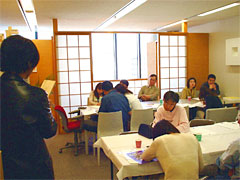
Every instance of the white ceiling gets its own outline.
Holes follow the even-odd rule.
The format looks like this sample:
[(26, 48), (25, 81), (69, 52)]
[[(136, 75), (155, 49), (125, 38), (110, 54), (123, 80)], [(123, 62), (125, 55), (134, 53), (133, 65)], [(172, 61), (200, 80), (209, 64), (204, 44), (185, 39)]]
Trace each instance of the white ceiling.
[[(33, 0), (35, 8), (39, 29), (39, 31), (43, 30), (52, 32), (52, 19), (54, 18), (58, 19), (58, 29), (64, 31), (92, 31), (118, 10), (131, 0)], [(192, 16), (238, 1), (236, 0), (148, 0), (148, 1), (136, 9), (120, 19), (105, 29), (103, 31), (153, 31), (157, 28)], [(0, 0), (0, 26), (1, 30), (9, 26), (20, 28), (27, 28), (26, 24), (18, 7), (16, 0)], [(240, 16), (240, 5), (205, 17), (194, 17), (189, 20), (188, 25), (189, 27), (207, 23), (209, 22), (236, 16)], [(164, 30), (172, 31), (176, 31), (180, 29), (180, 24), (178, 26), (166, 29)]]

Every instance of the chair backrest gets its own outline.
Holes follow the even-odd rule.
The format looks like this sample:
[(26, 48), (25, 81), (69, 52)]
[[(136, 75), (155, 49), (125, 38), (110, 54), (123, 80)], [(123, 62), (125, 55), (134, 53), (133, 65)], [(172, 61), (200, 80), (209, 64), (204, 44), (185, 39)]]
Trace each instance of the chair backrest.
[(122, 112), (120, 111), (116, 112), (99, 112), (98, 119), (97, 136), (98, 138), (106, 136), (119, 135), (122, 131), (123, 133), (123, 129)]
[(138, 131), (138, 129), (141, 123), (142, 124), (148, 124), (148, 125), (153, 122), (154, 117), (153, 116), (153, 108), (148, 108), (150, 109), (133, 109), (132, 112), (130, 126), (130, 130), (133, 131)]
[(184, 108), (185, 108), (187, 115), (189, 121), (189, 106), (185, 106)]
[(61, 121), (64, 131), (69, 132), (68, 125), (68, 120), (65, 110), (64, 111), (63, 107), (59, 106), (55, 106), (55, 110), (58, 114), (60, 117)]
[(213, 120), (205, 119), (194, 119), (190, 121), (190, 127), (198, 126), (211, 125), (215, 123)]
[(198, 90), (196, 90), (196, 92), (195, 97), (199, 97), (199, 95), (200, 91)]
[(206, 119), (210, 119), (215, 121), (216, 123), (221, 122), (232, 122), (236, 121), (236, 119), (238, 112), (237, 107), (231, 107), (227, 108), (217, 108), (207, 109), (206, 114)]

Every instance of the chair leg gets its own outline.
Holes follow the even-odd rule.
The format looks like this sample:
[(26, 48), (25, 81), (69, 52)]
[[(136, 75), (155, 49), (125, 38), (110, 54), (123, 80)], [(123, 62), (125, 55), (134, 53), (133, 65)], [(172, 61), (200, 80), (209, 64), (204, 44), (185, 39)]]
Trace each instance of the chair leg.
[(100, 166), (100, 147), (97, 147), (97, 156), (98, 166)]
[[(97, 142), (96, 141), (96, 135), (97, 134), (93, 133), (93, 143)], [(95, 157), (95, 149), (93, 145), (93, 154)]]
[(86, 130), (84, 131), (85, 143), (85, 152), (87, 156), (89, 154), (88, 149), (88, 131)]
[(78, 133), (76, 132), (74, 132), (74, 144), (75, 150), (74, 155), (77, 156), (78, 154)]

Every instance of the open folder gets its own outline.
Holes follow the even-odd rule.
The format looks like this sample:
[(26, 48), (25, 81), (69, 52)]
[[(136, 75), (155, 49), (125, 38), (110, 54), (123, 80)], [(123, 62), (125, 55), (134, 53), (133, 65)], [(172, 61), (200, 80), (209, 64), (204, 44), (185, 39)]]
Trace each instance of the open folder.
[(150, 161), (145, 161), (141, 159), (141, 156), (144, 151), (145, 150), (137, 150), (135, 151), (129, 152), (125, 152), (125, 154), (124, 154), (126, 158), (129, 162), (130, 163), (144, 164), (150, 162), (157, 161), (157, 158), (155, 158)]
[(41, 86), (42, 89), (45, 90), (48, 95), (48, 98), (54, 86), (56, 81), (52, 80), (44, 80)]

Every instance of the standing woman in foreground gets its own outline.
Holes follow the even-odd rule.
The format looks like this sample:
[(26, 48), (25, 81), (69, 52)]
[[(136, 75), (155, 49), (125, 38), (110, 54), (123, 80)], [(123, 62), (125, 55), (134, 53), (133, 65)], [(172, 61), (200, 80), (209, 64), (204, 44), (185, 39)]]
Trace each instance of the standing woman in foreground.
[(198, 97), (196, 95), (196, 79), (193, 77), (192, 77), (188, 79), (187, 83), (187, 87), (185, 87), (182, 91), (181, 95), (181, 99), (187, 99), (189, 95), (190, 97), (191, 95), (191, 99), (192, 98)]
[(31, 40), (22, 37), (18, 35), (13, 35), (4, 40), (1, 46), (1, 54), (0, 59), (1, 65), (1, 69), (4, 73), (1, 77), (1, 147), (3, 158), (4, 179), (54, 179), (54, 175), (52, 161), (43, 138), (49, 138), (56, 135), (57, 125), (52, 115), (49, 107), (49, 103), (46, 92), (40, 88), (32, 86), (25, 82), (24, 79), (27, 79), (39, 62), (39, 54), (37, 49)]

